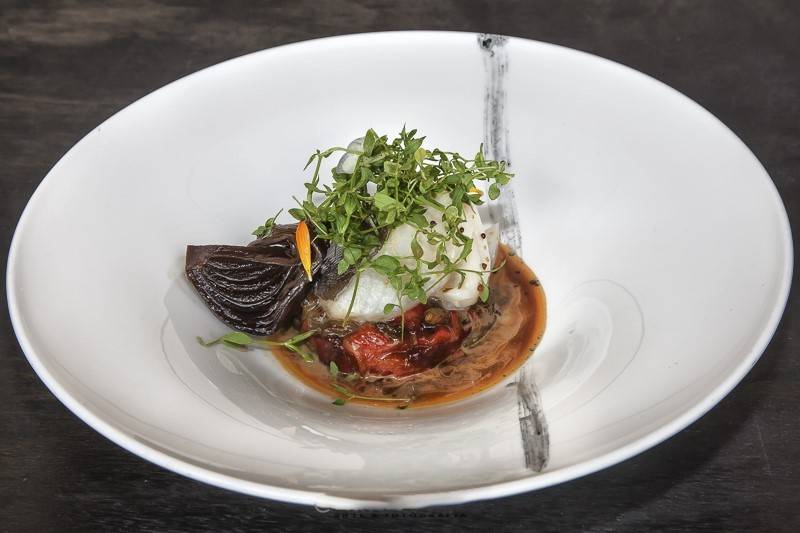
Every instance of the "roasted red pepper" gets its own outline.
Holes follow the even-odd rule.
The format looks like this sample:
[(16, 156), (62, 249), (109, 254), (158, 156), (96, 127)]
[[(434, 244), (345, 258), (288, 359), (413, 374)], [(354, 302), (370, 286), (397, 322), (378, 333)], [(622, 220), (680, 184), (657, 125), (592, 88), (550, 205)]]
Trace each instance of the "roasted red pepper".
[(456, 312), (437, 309), (438, 319), (434, 325), (425, 321), (426, 312), (432, 308), (419, 304), (405, 313), (403, 323), (399, 317), (386, 323), (365, 323), (343, 337), (323, 332), (311, 339), (319, 359), (327, 365), (334, 360), (342, 373), (356, 372), (361, 375), (404, 377), (434, 367), (459, 347), (467, 331), (463, 328)]

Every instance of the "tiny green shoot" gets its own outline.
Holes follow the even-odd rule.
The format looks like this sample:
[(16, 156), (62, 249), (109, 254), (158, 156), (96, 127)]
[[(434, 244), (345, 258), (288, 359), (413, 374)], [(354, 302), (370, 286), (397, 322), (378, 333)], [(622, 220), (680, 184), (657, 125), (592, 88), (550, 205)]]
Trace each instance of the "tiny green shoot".
[(247, 334), (242, 332), (231, 332), (223, 335), (211, 341), (204, 341), (201, 337), (197, 337), (197, 341), (203, 346), (208, 347), (221, 343), (232, 347), (241, 348), (258, 348), (267, 349), (271, 347), (282, 347), (292, 352), (297, 354), (307, 362), (314, 362), (314, 355), (301, 345), (316, 333), (316, 330), (310, 330), (305, 332), (298, 334), (284, 341), (276, 341), (254, 338)]
[(258, 238), (267, 237), (271, 234), (275, 226), (277, 217), (278, 217), (284, 209), (281, 209), (272, 217), (266, 220), (264, 224), (256, 228), (251, 234)]
[(331, 383), (331, 388), (340, 394), (345, 398), (337, 398), (341, 402), (334, 401), (333, 404), (338, 405), (343, 405), (347, 401), (355, 399), (370, 401), (404, 402), (407, 406), (412, 400), (411, 398), (399, 398), (381, 397), (365, 396), (356, 394), (344, 387), (336, 383)]
[[(428, 291), (437, 281), (431, 278), (433, 265), (439, 265), (439, 279), (456, 272), (463, 282), (467, 270), (457, 266), (473, 249), (473, 240), (460, 231), (466, 221), (465, 207), (483, 205), (478, 184), (483, 183), (492, 201), (499, 196), (501, 186), (508, 184), (513, 175), (507, 171), (505, 162), (486, 159), (481, 146), (473, 158), (466, 158), (457, 153), (438, 149), (428, 150), (422, 146), (425, 138), (404, 127), (398, 136), (392, 140), (370, 129), (365, 133), (362, 152), (339, 147), (317, 150), (309, 157), (305, 167), (314, 166), (311, 180), (305, 184), (305, 199), (294, 198), (299, 206), (288, 210), (293, 218), (309, 222), (314, 229), (315, 237), (340, 247), (343, 253), (337, 267), (339, 275), (351, 270), (357, 278), (345, 321), (353, 307), (361, 273), (370, 267), (388, 277), (397, 296), (396, 302), (386, 304), (384, 311), (402, 307), (403, 297), (426, 304)], [(411, 257), (396, 257), (377, 254), (389, 232), (402, 224), (409, 224), (418, 230), (411, 244)], [(346, 152), (358, 155), (353, 172), (345, 173), (332, 168), (332, 183), (321, 183), (320, 171), (323, 160), (335, 154)], [(266, 234), (274, 226), (276, 215), (257, 228), (253, 234)], [(435, 258), (425, 257), (419, 242), (428, 242), (435, 249)], [(425, 215), (431, 209), (440, 213), (435, 223), (430, 223)], [(482, 301), (488, 300), (488, 284), (483, 282)], [(443, 205), (435, 199), (447, 195), (451, 204)], [(458, 252), (457, 257), (448, 254), (454, 249)]]

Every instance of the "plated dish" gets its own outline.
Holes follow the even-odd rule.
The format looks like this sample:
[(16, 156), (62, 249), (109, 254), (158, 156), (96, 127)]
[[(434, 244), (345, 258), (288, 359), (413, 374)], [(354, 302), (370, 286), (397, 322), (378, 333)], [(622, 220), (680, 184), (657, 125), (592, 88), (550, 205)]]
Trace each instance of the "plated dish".
[[(544, 488), (612, 465), (667, 439), (710, 409), (740, 381), (766, 348), (784, 309), (792, 273), (792, 241), (784, 206), (763, 166), (734, 134), (699, 105), (654, 79), (604, 59), (544, 43), (486, 35), (428, 32), (403, 32), (339, 37), (275, 48), (226, 62), (175, 82), (136, 102), (93, 130), (57, 163), (34, 194), (19, 221), (8, 258), (7, 287), (10, 314), (22, 350), (46, 386), (77, 416), (127, 450), (171, 470), (217, 486), (267, 498), (335, 508), (405, 508), (457, 503)], [(473, 159), (482, 141), (486, 160), (507, 162), (504, 172), (515, 174), (494, 201), (482, 190), (481, 224), (498, 224), (499, 239), (532, 267), (547, 296), (546, 331), (532, 356), (493, 386), (456, 400), (427, 405), (421, 396), (401, 410), (393, 400), (367, 406), (353, 397), (345, 361), (334, 356), (346, 395), (299, 372), (311, 368), (331, 374), (331, 364), (305, 363), (300, 355), (201, 343), (232, 333), (284, 341), (222, 323), (186, 276), (187, 244), (245, 247), (258, 237), (247, 234), (282, 210), (268, 238), (296, 243), (297, 219), (286, 211), (304, 201), (314, 164), (302, 173), (311, 148), (344, 145), (372, 128), (392, 142), (403, 122), (425, 133), (424, 149), (440, 147)], [(396, 321), (396, 300), (364, 301), (362, 324)], [(285, 323), (289, 339), (304, 330), (301, 308)], [(310, 297), (323, 265), (312, 253)], [(323, 162), (325, 184), (340, 156), (338, 151)], [(304, 267), (291, 254), (292, 276), (308, 280)], [(372, 376), (385, 367), (359, 366), (359, 359), (349, 362)], [(509, 259), (494, 276), (514, 275)], [(500, 295), (489, 280), (489, 300)], [(416, 379), (430, 369), (396, 379)], [(364, 396), (392, 392), (366, 389)], [(296, 346), (316, 351), (309, 340)]]
[[(254, 348), (275, 351), (286, 369), (314, 388), (336, 396), (335, 406), (349, 401), (403, 409), (461, 399), (505, 379), (524, 362), (541, 339), (545, 321), (544, 295), (539, 280), (517, 255), (500, 242), (498, 225), (482, 222), (480, 208), (497, 199), (512, 177), (504, 162), (486, 159), (482, 145), (471, 160), (451, 151), (423, 147), (424, 137), (405, 127), (394, 140), (371, 129), (348, 145), (314, 152), (305, 166), (314, 168), (303, 199), (293, 198), (297, 206), (289, 210), (294, 224), (276, 223), (281, 210), (252, 232), (256, 239), (245, 246), (221, 245), (187, 246), (186, 275), (211, 311), (234, 330), (211, 341), (197, 340), (206, 347), (221, 343), (245, 350)], [(321, 175), (322, 164), (331, 156), (339, 157), (329, 180)]]

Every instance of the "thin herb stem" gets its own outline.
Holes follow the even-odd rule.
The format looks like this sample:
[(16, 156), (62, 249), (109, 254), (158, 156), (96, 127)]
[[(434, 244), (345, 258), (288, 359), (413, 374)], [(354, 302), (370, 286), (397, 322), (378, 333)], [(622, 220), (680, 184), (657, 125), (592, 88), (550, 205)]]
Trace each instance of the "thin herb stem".
[[(417, 131), (404, 129), (392, 141), (370, 129), (365, 133), (361, 152), (337, 146), (323, 151), (317, 150), (308, 158), (306, 169), (314, 162), (311, 180), (307, 185), (306, 201), (295, 200), (299, 207), (288, 211), (294, 218), (310, 221), (318, 238), (342, 248), (344, 253), (337, 269), (342, 272), (355, 267), (357, 276), (369, 267), (387, 276), (398, 293), (397, 300), (402, 313), (402, 298), (423, 302), (427, 300), (426, 289), (430, 284), (430, 277), (455, 272), (460, 275), (462, 284), (466, 274), (480, 271), (459, 268), (458, 264), (472, 253), (472, 239), (460, 233), (460, 229), (467, 221), (464, 206), (484, 204), (481, 196), (471, 193), (481, 181), (490, 201), (500, 195), (500, 187), (508, 183), (513, 175), (507, 171), (505, 162), (486, 159), (481, 147), (471, 160), (455, 152), (423, 149), (424, 137), (417, 137)], [(379, 253), (387, 234), (405, 223), (418, 228), (433, 248), (436, 260), (443, 263), (443, 269), (433, 272), (425, 270), (434, 266), (419, 258), (389, 261)], [(340, 151), (357, 155), (353, 173), (344, 173), (333, 167), (331, 185), (320, 185), (320, 174), (323, 160)], [(346, 317), (350, 318), (359, 286), (357, 277)], [(447, 257), (447, 250), (453, 248), (461, 250), (456, 260)], [(429, 225), (431, 211), (436, 213), (434, 226)], [(450, 198), (449, 202), (439, 202), (437, 198)], [(256, 231), (266, 231), (267, 223)]]
[(358, 291), (361, 274), (361, 270), (357, 270), (355, 276), (353, 293), (350, 300), (347, 311), (344, 318), (343, 323), (346, 325), (349, 319), (356, 297)]
[(317, 333), (317, 330), (310, 330), (305, 332), (298, 334), (284, 341), (274, 341), (266, 339), (255, 339), (248, 335), (242, 332), (231, 332), (223, 335), (211, 341), (206, 342), (201, 337), (197, 337), (197, 341), (203, 346), (208, 347), (221, 343), (238, 348), (244, 348), (255, 347), (259, 348), (278, 347), (283, 347), (301, 356), (306, 362), (310, 362), (314, 359), (313, 355), (303, 348), (301, 344)]
[(400, 402), (409, 403), (413, 400), (410, 398), (400, 398), (378, 397), (360, 395), (353, 393), (344, 387), (332, 382), (331, 387), (336, 391), (342, 395), (348, 400), (356, 399), (370, 401), (377, 401)]

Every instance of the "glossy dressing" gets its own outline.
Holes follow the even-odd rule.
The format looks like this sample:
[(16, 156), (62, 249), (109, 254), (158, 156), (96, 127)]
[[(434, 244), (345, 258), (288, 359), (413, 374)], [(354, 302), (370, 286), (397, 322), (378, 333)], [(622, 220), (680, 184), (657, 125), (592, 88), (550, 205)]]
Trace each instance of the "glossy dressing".
[(327, 366), (316, 361), (308, 363), (292, 353), (282, 349), (272, 351), (284, 368), (308, 386), (334, 398), (347, 398), (333, 389), (333, 384), (346, 388), (354, 395), (381, 399), (350, 398), (346, 401), (388, 408), (414, 408), (456, 401), (481, 391), (503, 380), (520, 367), (534, 351), (544, 332), (546, 321), (545, 294), (536, 276), (519, 257), (512, 255), (503, 245), (497, 258), (498, 263), (507, 263), (490, 277), (490, 300), (486, 308), (485, 318), (474, 325), (473, 330), (465, 339), (461, 347), (434, 368), (403, 378), (385, 377), (365, 378), (350, 382), (332, 377)]

